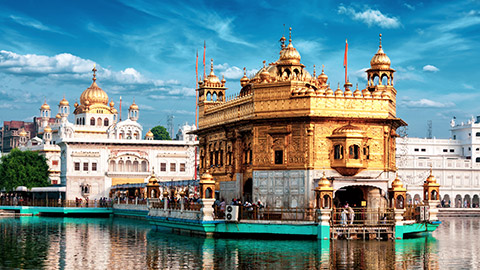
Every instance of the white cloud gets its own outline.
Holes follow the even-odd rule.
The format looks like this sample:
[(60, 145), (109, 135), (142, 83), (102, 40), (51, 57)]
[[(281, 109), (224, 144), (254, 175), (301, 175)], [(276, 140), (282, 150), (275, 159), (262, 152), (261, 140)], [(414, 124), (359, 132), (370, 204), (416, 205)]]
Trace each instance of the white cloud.
[(322, 50), (322, 46), (320, 42), (313, 40), (303, 40), (299, 39), (301, 40), (295, 40), (295, 46), (300, 53), (307, 53), (305, 54), (314, 53), (318, 53)]
[[(226, 79), (230, 79), (235, 80), (239, 79), (243, 77), (244, 73), (243, 69), (236, 66), (229, 66), (228, 62), (223, 64), (215, 65), (214, 67), (214, 71), (218, 71), (221, 77), (223, 75)], [(258, 70), (257, 69), (253, 69), (251, 70), (247, 70), (247, 76), (252, 76), (258, 72)]]
[(443, 103), (427, 99), (421, 99), (419, 100), (405, 100), (400, 102), (400, 105), (404, 107), (413, 108), (444, 108), (456, 106), (453, 102), (447, 102)]
[(397, 28), (401, 26), (399, 19), (394, 17), (389, 17), (383, 14), (378, 10), (373, 10), (369, 8), (362, 12), (357, 12), (354, 8), (350, 7), (345, 7), (344, 5), (340, 5), (338, 9), (338, 14), (344, 14), (348, 16), (352, 16), (354, 20), (360, 21), (365, 23), (370, 27), (374, 25), (378, 26), (382, 28)]
[(426, 65), (423, 67), (423, 71), (430, 72), (438, 72), (439, 70), (438, 68), (432, 65)]
[(413, 11), (416, 9), (415, 6), (411, 5), (407, 3), (404, 3), (404, 6)]
[(463, 83), (462, 86), (466, 89), (474, 89), (474, 86), (466, 83)]
[(11, 19), (18, 24), (36, 29), (38, 30), (45, 31), (62, 34), (66, 34), (65, 33), (47, 26), (45, 25), (39, 21), (32, 18), (19, 16), (15, 15), (10, 15), (10, 19)]

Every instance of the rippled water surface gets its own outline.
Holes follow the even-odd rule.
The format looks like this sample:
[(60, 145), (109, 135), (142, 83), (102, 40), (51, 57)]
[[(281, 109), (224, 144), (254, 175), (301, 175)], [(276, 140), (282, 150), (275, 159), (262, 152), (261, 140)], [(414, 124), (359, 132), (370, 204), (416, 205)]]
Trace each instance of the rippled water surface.
[(335, 241), (227, 239), (208, 239), (201, 237), (172, 234), (167, 231), (155, 231), (144, 221), (116, 218), (107, 219), (87, 218), (21, 217), (23, 218), (0, 218), (0, 268), (87, 269), (244, 269), (480, 269), (479, 241), (480, 218), (454, 218), (444, 219), (442, 224), (431, 236), (405, 240), (389, 241), (351, 241), (339, 240)]

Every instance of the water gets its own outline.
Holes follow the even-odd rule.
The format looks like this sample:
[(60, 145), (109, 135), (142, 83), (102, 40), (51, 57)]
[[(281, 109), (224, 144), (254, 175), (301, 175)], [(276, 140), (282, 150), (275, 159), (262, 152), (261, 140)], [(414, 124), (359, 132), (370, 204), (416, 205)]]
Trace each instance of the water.
[(442, 224), (431, 236), (405, 240), (389, 241), (351, 241), (339, 240), (335, 241), (228, 239), (207, 239), (202, 237), (188, 236), (172, 234), (168, 231), (155, 231), (144, 221), (116, 218), (64, 218), (42, 217), (24, 217), (20, 218), (0, 218), (0, 268), (69, 269), (232, 269), (480, 269), (479, 240), (480, 218), (454, 218), (444, 219)]

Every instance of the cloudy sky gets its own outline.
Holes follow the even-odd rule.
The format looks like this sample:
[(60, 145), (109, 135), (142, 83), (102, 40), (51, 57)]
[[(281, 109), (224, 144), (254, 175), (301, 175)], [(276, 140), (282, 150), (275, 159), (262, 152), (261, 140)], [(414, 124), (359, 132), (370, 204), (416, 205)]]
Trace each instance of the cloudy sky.
[(459, 121), (466, 121), (480, 112), (478, 87), (480, 51), (480, 1), (474, 1), (299, 1), (141, 1), (137, 0), (113, 1), (0, 1), (0, 121), (29, 120), (39, 113), (39, 108), (45, 98), (52, 107), (52, 114), (57, 114), (57, 105), (64, 95), (73, 104), (91, 83), (91, 70), (95, 62), (98, 69), (98, 83), (117, 104), (121, 95), (126, 109), (134, 98), (140, 107), (140, 122), (147, 129), (159, 124), (167, 125), (167, 115), (174, 115), (175, 127), (185, 122), (194, 123), (195, 105), (195, 53), (199, 51), (200, 74), (203, 73), (202, 60), (204, 39), (207, 45), (207, 64), (213, 57), (216, 75), (225, 75), (229, 95), (239, 92), (243, 66), (251, 73), (261, 68), (263, 59), (270, 63), (277, 60), (280, 46), (278, 41), (284, 33), (284, 25), (292, 28), (293, 43), (302, 56), (302, 61), (312, 73), (314, 63), (318, 67), (323, 64), (332, 86), (343, 80), (343, 58), (345, 39), (349, 42), (349, 76), (351, 81), (365, 88), (366, 82), (364, 72), (378, 47), (378, 34), (383, 33), (383, 47), (396, 70), (395, 85), (397, 92), (397, 114), (409, 124), (408, 132), (411, 137), (424, 137), (427, 133), (427, 120), (433, 120), (433, 136), (445, 138), (449, 136), (449, 120), (455, 115)]

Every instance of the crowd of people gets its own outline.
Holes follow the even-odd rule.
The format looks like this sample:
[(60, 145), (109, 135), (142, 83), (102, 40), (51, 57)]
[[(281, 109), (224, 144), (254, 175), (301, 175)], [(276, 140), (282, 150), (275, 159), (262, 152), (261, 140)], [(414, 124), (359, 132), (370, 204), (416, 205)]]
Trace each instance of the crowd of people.
[[(241, 218), (254, 219), (261, 219), (261, 213), (265, 207), (259, 199), (256, 204), (248, 201), (248, 200), (242, 203), (241, 199), (233, 198), (229, 205), (234, 205), (240, 207)], [(227, 203), (223, 197), (221, 200), (216, 200), (214, 204), (215, 216), (219, 218), (224, 218), (226, 209)]]

